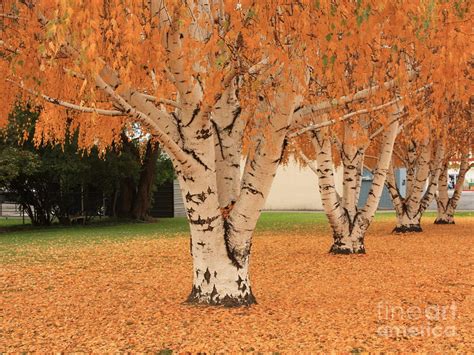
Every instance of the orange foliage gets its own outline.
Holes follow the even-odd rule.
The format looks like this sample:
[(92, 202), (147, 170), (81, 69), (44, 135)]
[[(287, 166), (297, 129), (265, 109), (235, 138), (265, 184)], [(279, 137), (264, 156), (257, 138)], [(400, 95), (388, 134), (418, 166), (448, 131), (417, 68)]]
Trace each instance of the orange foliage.
[[(336, 98), (391, 80), (397, 80), (396, 87), (376, 89), (363, 103), (354, 102), (330, 113), (332, 119), (345, 113), (387, 102), (397, 94), (403, 97), (403, 104), (412, 116), (426, 108), (426, 102), (419, 103), (419, 95), (414, 95), (414, 90), (429, 83), (433, 84), (429, 104), (436, 117), (443, 116), (452, 100), (466, 104), (470, 94), (473, 45), (471, 40), (472, 6), (470, 1), (427, 1), (414, 2), (385, 0), (341, 1), (305, 1), (290, 2), (279, 0), (263, 1), (245, 0), (236, 5), (230, 1), (223, 1), (223, 9), (216, 1), (211, 7), (209, 14), (228, 13), (224, 23), (216, 23), (194, 3), (177, 0), (167, 1), (166, 12), (154, 7), (153, 2), (110, 0), (41, 0), (28, 7), (16, 0), (3, 0), (1, 9), (0, 30), (2, 35), (0, 68), (2, 100), (0, 119), (3, 123), (20, 89), (14, 83), (55, 98), (94, 108), (114, 109), (113, 101), (97, 90), (94, 78), (105, 66), (115, 71), (119, 80), (117, 92), (124, 93), (130, 88), (166, 99), (176, 99), (176, 83), (171, 80), (166, 64), (176, 59), (168, 55), (164, 43), (168, 40), (165, 23), (172, 17), (172, 25), (188, 29), (191, 34), (183, 38), (182, 46), (183, 58), (182, 70), (189, 81), (198, 78), (205, 84), (204, 104), (210, 106), (231, 71), (242, 73), (266, 57), (270, 64), (259, 78), (248, 77), (240, 96), (241, 104), (251, 112), (256, 108), (256, 93), (263, 92), (270, 101), (276, 76), (279, 84), (294, 81), (308, 104)], [(111, 117), (103, 120), (94, 115), (71, 117), (83, 132), (81, 144), (88, 146), (99, 143), (105, 146), (117, 139), (122, 127), (135, 119)], [(65, 116), (54, 108), (46, 108), (40, 121), (41, 137), (47, 141), (60, 141), (64, 133)], [(382, 112), (370, 115), (374, 125), (387, 125), (386, 114)], [(352, 121), (352, 129), (359, 130), (359, 123)], [(36, 94), (29, 97), (39, 104)]]

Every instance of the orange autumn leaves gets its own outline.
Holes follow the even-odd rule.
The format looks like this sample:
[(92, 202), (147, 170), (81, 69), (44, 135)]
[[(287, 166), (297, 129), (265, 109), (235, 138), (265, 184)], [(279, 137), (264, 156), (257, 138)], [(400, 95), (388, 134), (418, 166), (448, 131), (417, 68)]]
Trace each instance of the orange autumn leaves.
[[(390, 80), (397, 80), (396, 89), (377, 89), (361, 105), (354, 103), (349, 110), (378, 105), (391, 99), (396, 94), (403, 96), (406, 109), (414, 116), (425, 110), (427, 104), (412, 92), (428, 83), (433, 83), (429, 106), (433, 108), (437, 117), (444, 114), (452, 100), (467, 102), (473, 65), (468, 65), (473, 48), (469, 39), (472, 7), (469, 1), (443, 1), (425, 0), (417, 2), (380, 0), (346, 1), (311, 1), (287, 2), (279, 0), (264, 1), (213, 2), (207, 7), (196, 2), (168, 1), (165, 9), (155, 1), (142, 2), (111, 0), (41, 0), (28, 7), (15, 0), (2, 2), (2, 11), (12, 16), (0, 18), (0, 30), (2, 35), (0, 67), (1, 81), (0, 86), (4, 99), (0, 120), (4, 123), (13, 102), (21, 92), (36, 104), (43, 104), (42, 100), (12, 83), (20, 83), (26, 88), (83, 106), (113, 109), (112, 101), (97, 89), (94, 76), (107, 66), (117, 73), (119, 80), (117, 92), (124, 93), (131, 89), (145, 92), (158, 98), (176, 100), (176, 88), (168, 69), (170, 61), (179, 60), (183, 76), (203, 82), (205, 106), (211, 106), (227, 77), (233, 73), (247, 76), (243, 83), (240, 100), (245, 110), (253, 112), (258, 101), (258, 93), (264, 93), (271, 102), (272, 85), (281, 85), (271, 77), (279, 77), (280, 82), (293, 83), (288, 89), (303, 93), (307, 104), (335, 98)], [(81, 113), (71, 116), (73, 127), (82, 130), (81, 147), (99, 144), (102, 149), (117, 140), (122, 127), (130, 123), (133, 118), (121, 119)], [(48, 107), (43, 113), (38, 141), (62, 141), (67, 121), (60, 108)], [(174, 39), (167, 36), (167, 27), (170, 23), (183, 33), (180, 58), (168, 57), (167, 48)], [(270, 64), (260, 75), (248, 75), (248, 70), (266, 58)], [(385, 112), (373, 114), (374, 121), (387, 125)], [(334, 118), (341, 114), (334, 109), (330, 114)]]

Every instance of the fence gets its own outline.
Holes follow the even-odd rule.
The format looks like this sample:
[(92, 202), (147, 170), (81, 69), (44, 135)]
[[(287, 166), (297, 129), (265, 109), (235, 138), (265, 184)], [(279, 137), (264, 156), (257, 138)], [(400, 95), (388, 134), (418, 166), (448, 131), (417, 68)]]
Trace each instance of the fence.
[(2, 200), (0, 194), (0, 219), (21, 219), (24, 225), (28, 219), (28, 217), (21, 206), (15, 202), (14, 201), (10, 201)]
[(1, 203), (0, 204), (0, 217), (6, 217), (4, 218), (13, 217), (22, 217), (24, 216), (24, 212), (21, 207), (21, 206), (17, 204), (14, 202), (3, 202)]
[[(78, 193), (61, 194), (61, 197), (57, 194), (49, 194), (51, 201), (55, 201), (49, 207), (50, 214), (59, 210), (65, 215), (58, 216), (54, 215), (58, 218), (66, 217), (71, 222), (85, 221), (96, 216), (102, 217), (107, 210), (107, 200), (102, 193), (84, 193), (80, 192)], [(0, 191), (0, 218), (4, 219), (15, 218), (28, 219), (28, 215), (21, 204), (18, 203), (18, 197), (11, 193)], [(31, 210), (35, 213), (32, 205), (30, 205)]]

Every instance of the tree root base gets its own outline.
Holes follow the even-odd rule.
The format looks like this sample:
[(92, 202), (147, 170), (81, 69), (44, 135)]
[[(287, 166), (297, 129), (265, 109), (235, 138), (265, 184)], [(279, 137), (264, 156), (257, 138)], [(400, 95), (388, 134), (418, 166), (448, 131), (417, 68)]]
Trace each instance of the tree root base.
[(398, 226), (393, 229), (392, 233), (400, 234), (405, 233), (409, 233), (414, 232), (416, 233), (421, 232), (423, 231), (420, 225), (414, 224), (409, 224), (411, 225), (406, 225)]
[(441, 219), (436, 219), (434, 223), (435, 224), (456, 224), (454, 223), (456, 222), (447, 220)]
[(194, 305), (210, 306), (231, 308), (240, 307), (247, 307), (257, 303), (255, 297), (251, 292), (239, 297), (235, 297), (227, 295), (220, 297), (214, 294), (206, 295), (198, 294), (194, 287), (191, 293), (185, 303), (187, 304)]
[(366, 254), (365, 248), (363, 246), (356, 249), (346, 248), (339, 246), (337, 246), (333, 245), (330, 250), (329, 252), (330, 254), (339, 255), (349, 255), (362, 254)]

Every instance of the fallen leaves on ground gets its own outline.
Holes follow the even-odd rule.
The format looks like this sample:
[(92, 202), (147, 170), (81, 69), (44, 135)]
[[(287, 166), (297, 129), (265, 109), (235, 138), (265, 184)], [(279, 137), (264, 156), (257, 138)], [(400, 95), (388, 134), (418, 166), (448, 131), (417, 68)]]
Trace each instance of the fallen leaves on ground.
[[(191, 284), (191, 263), (188, 238), (134, 240), (123, 242), (106, 242), (92, 245), (45, 247), (26, 245), (15, 261), (0, 264), (0, 351), (157, 351), (168, 349), (179, 351), (275, 351), (279, 352), (308, 350), (375, 351), (469, 351), (474, 349), (473, 312), (474, 308), (472, 271), (474, 265), (472, 249), (474, 218), (462, 218), (453, 226), (435, 226), (426, 218), (422, 234), (395, 235), (389, 234), (394, 222), (377, 222), (372, 226), (366, 242), (368, 254), (363, 256), (332, 256), (327, 253), (331, 240), (327, 232), (317, 231), (312, 234), (259, 234), (254, 238), (251, 277), (258, 304), (250, 308), (230, 309), (189, 306), (181, 302), (187, 297)], [(416, 319), (407, 317), (405, 312), (412, 306), (423, 310), (455, 304), (455, 316), (449, 313), (443, 318), (424, 315)], [(387, 337), (380, 334), (380, 327), (414, 327), (426, 334), (414, 336), (394, 335)], [(439, 330), (454, 327), (456, 335), (427, 335), (426, 331), (437, 326)]]

